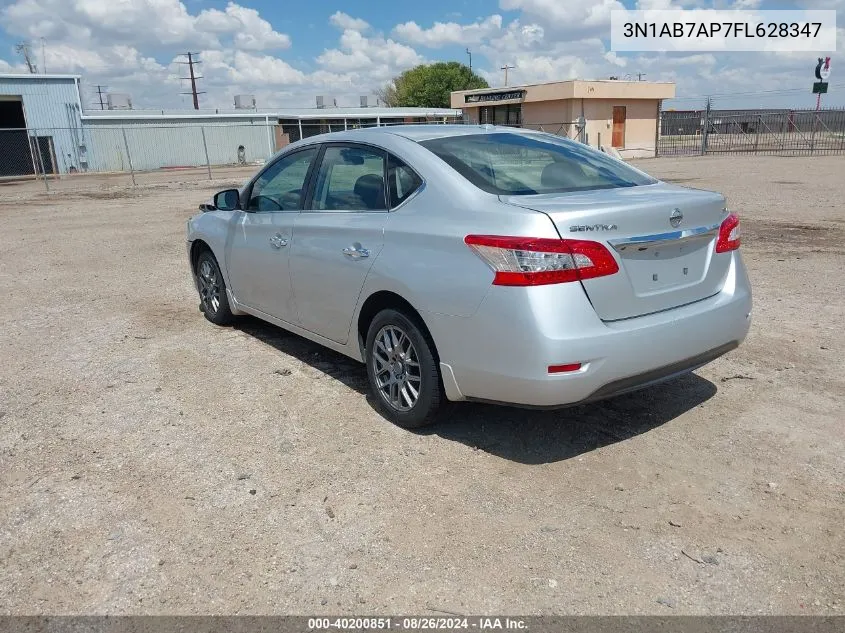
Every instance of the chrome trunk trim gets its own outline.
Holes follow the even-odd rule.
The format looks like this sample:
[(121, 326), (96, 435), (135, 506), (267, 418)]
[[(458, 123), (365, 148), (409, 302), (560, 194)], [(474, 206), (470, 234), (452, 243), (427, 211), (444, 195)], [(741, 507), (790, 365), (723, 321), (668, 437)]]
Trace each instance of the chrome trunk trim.
[(650, 246), (670, 243), (677, 243), (683, 241), (700, 239), (703, 237), (715, 236), (719, 230), (720, 224), (708, 226), (656, 234), (631, 237), (607, 241), (617, 251), (625, 250), (628, 246), (636, 246), (646, 248)]

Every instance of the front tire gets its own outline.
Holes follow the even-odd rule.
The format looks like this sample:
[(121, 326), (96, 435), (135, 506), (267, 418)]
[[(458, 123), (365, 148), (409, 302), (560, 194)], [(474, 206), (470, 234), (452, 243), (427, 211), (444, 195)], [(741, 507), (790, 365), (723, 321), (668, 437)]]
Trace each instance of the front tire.
[(408, 429), (421, 427), (435, 422), (445, 399), (433, 344), (429, 341), (416, 321), (403, 313), (392, 309), (387, 309), (378, 313), (370, 324), (366, 345), (366, 364), (369, 381), (379, 412), (391, 422)]
[(200, 296), (200, 309), (208, 320), (217, 325), (229, 325), (234, 319), (229, 304), (224, 280), (218, 264), (212, 253), (206, 250), (198, 256), (196, 266), (196, 274), (197, 286)]

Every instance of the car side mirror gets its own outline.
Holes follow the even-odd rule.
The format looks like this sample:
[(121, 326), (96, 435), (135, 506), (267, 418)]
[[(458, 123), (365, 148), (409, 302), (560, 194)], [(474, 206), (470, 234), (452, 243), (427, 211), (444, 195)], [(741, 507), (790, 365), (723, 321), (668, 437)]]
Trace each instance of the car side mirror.
[(231, 211), (240, 209), (240, 192), (236, 189), (230, 189), (219, 192), (213, 197), (214, 205), (218, 210), (225, 211)]

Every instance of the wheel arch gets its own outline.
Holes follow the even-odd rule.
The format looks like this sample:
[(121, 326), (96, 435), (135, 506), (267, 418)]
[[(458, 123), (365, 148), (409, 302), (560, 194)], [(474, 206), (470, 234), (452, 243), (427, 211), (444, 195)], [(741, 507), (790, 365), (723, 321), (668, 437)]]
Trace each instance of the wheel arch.
[(232, 315), (240, 315), (244, 312), (239, 309), (231, 284), (227, 268), (219, 255), (211, 244), (212, 240), (206, 239), (203, 235), (198, 235), (190, 240), (189, 257), (192, 275), (196, 287), (197, 264), (200, 254), (204, 252), (209, 252), (216, 260), (224, 281)]
[(196, 275), (196, 267), (199, 256), (202, 252), (207, 251), (211, 253), (217, 260), (220, 266), (220, 262), (210, 245), (202, 238), (196, 238), (191, 242), (190, 251), (190, 261), (192, 272)]
[(439, 364), (440, 360), (436, 343), (424, 319), (420, 313), (410, 302), (400, 295), (392, 291), (386, 290), (380, 290), (369, 295), (362, 305), (357, 317), (356, 332), (361, 359), (366, 360), (366, 339), (370, 325), (377, 314), (386, 309), (393, 309), (401, 312), (410, 318), (419, 326), (422, 333), (431, 345), (435, 359)]

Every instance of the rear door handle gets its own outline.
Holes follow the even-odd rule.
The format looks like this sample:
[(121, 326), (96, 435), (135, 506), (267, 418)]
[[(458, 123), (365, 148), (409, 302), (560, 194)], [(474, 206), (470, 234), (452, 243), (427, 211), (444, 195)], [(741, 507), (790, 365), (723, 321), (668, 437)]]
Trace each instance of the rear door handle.
[(271, 245), (275, 248), (280, 249), (288, 244), (288, 240), (284, 238), (281, 234), (278, 233), (272, 236), (271, 236), (269, 240)]
[(359, 259), (369, 257), (370, 253), (368, 249), (358, 246), (350, 246), (352, 247), (347, 247), (342, 250), (344, 255), (353, 259)]

